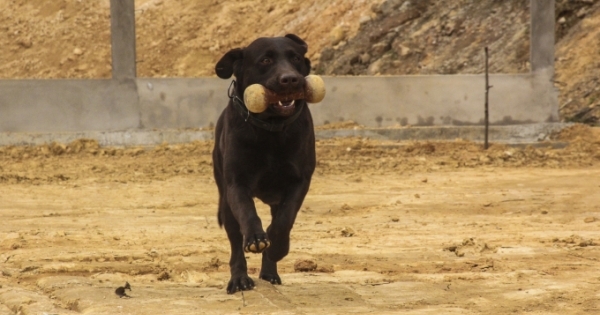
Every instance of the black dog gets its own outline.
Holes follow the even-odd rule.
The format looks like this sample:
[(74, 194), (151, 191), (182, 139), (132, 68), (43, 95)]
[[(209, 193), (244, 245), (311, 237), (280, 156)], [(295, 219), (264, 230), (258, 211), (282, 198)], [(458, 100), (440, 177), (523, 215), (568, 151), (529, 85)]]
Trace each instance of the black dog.
[[(277, 262), (288, 254), (291, 230), (309, 187), (316, 163), (314, 130), (311, 114), (304, 99), (295, 99), (305, 88), (305, 77), (310, 73), (310, 62), (305, 56), (307, 44), (296, 35), (289, 34), (284, 37), (259, 38), (245, 48), (236, 48), (226, 53), (216, 65), (216, 74), (225, 80), (235, 74), (236, 80), (229, 89), (230, 101), (217, 122), (215, 133), (215, 145), (213, 153), (214, 174), (219, 193), (218, 219), (220, 225), (225, 227), (231, 246), (230, 268), (232, 274), (226, 290), (230, 294), (242, 290), (251, 290), (255, 284), (247, 273), (247, 266), (244, 252), (262, 253), (262, 264), (260, 278), (274, 284), (282, 284), (277, 269)], [(279, 99), (268, 106), (266, 111), (256, 114), (249, 112), (242, 100), (246, 87), (258, 83), (273, 91)], [(265, 233), (253, 201), (254, 196), (270, 206), (272, 221)]]

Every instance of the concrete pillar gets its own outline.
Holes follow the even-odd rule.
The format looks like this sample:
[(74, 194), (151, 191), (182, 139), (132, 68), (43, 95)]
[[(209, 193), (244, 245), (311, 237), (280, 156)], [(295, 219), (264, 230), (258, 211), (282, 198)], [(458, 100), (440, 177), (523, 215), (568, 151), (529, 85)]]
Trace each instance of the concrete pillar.
[(532, 72), (537, 72), (541, 70), (549, 70), (553, 75), (554, 65), (555, 26), (555, 0), (531, 0), (530, 4), (531, 24), (530, 49), (531, 67)]
[(111, 24), (111, 40), (112, 62), (112, 77), (115, 79), (136, 78), (136, 49), (134, 0), (110, 0)]

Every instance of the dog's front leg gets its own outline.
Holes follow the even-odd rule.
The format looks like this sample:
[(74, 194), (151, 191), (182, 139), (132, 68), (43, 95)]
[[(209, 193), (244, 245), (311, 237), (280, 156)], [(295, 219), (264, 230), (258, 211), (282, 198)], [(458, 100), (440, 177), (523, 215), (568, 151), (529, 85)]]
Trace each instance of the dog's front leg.
[(220, 203), (220, 212), (230, 242), (231, 248), (230, 266), (231, 278), (227, 287), (227, 292), (230, 294), (240, 291), (254, 289), (254, 283), (247, 273), (247, 265), (244, 252), (250, 252), (259, 253), (265, 250), (270, 244), (266, 234), (263, 229), (261, 221), (256, 211), (254, 203), (247, 190), (237, 186), (230, 185), (227, 190), (226, 197)]
[(270, 246), (271, 243), (262, 227), (262, 223), (257, 213), (254, 202), (250, 194), (249, 189), (235, 185), (228, 186), (227, 196), (228, 202), (233, 216), (239, 225), (240, 231), (243, 236), (243, 248), (245, 252), (260, 253)]

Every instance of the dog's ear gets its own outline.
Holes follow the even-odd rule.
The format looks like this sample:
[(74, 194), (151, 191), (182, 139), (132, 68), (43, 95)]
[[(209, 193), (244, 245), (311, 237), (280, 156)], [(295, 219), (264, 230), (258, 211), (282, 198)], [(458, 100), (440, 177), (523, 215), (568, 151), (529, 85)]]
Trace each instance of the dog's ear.
[[(296, 35), (294, 34), (286, 34), (285, 37), (290, 39), (292, 40), (301, 46), (305, 49), (304, 53), (306, 53), (308, 48), (308, 46), (306, 42)], [(311, 63), (309, 59), (308, 58), (304, 58), (307, 69), (308, 69), (308, 73), (303, 74), (305, 75), (305, 76), (309, 74), (311, 69)]]
[(305, 53), (307, 52), (308, 46), (306, 42), (296, 35), (294, 34), (286, 34), (285, 37), (290, 39), (292, 40), (301, 46), (305, 49)]
[(234, 73), (235, 69), (239, 64), (243, 57), (243, 49), (239, 48), (235, 48), (227, 52), (217, 63), (215, 67), (215, 71), (218, 77), (223, 79), (227, 79), (231, 77)]

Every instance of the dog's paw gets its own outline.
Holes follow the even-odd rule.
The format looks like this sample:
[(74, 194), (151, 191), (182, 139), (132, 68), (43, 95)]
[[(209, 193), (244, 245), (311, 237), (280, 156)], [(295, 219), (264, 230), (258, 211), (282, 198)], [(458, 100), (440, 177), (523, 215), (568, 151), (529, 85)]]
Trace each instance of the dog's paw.
[(260, 279), (270, 282), (270, 283), (275, 285), (276, 284), (280, 285), (282, 284), (281, 279), (278, 274), (262, 274), (261, 272), (260, 277)]
[(246, 275), (242, 276), (236, 277), (231, 278), (228, 284), (227, 288), (227, 292), (228, 294), (232, 294), (239, 291), (243, 291), (252, 290), (255, 286), (254, 282), (251, 278)]
[(245, 252), (257, 253), (261, 253), (271, 245), (271, 243), (268, 239), (266, 234), (256, 234), (251, 237), (247, 238), (246, 239), (244, 248)]

